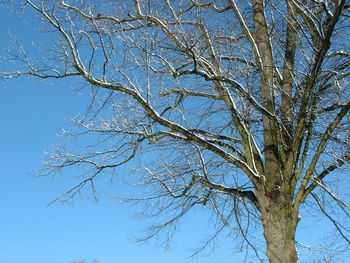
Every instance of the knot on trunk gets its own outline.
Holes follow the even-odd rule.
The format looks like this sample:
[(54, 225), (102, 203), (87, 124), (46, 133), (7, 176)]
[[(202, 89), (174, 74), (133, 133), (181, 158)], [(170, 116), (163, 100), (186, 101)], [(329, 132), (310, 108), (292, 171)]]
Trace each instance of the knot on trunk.
[(275, 200), (279, 198), (280, 197), (282, 192), (281, 191), (281, 186), (279, 184), (275, 184), (273, 188), (269, 191), (265, 195), (271, 199)]

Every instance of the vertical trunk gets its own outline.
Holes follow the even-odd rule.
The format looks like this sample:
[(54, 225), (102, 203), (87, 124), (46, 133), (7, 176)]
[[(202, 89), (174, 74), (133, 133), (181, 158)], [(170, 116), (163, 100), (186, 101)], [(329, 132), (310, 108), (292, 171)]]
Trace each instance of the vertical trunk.
[[(291, 172), (285, 170), (280, 153), (284, 149), (279, 130), (279, 126), (274, 117), (263, 115), (264, 133), (264, 149), (263, 151), (265, 156), (264, 175), (266, 179), (263, 186), (257, 192), (258, 202), (262, 217), (264, 228), (264, 234), (267, 245), (267, 250), (266, 255), (271, 263), (296, 263), (298, 258), (295, 246), (295, 234), (297, 222), (297, 217), (293, 213), (292, 205), (294, 192), (290, 185)], [(258, 51), (256, 56), (261, 75), (261, 95), (264, 107), (271, 113), (275, 115), (276, 109), (274, 84), (275, 86), (274, 71), (275, 69), (273, 51), (268, 24), (265, 14), (265, 5), (267, 1), (263, 0), (253, 0), (254, 22), (255, 33), (254, 38)], [(286, 93), (283, 99), (283, 104), (287, 111), (285, 116), (287, 124), (291, 121), (292, 107), (292, 93), (291, 91), (293, 82), (292, 73), (294, 65), (295, 39), (295, 34), (294, 25), (290, 25), (289, 32), (289, 45), (286, 57), (285, 83), (284, 88)]]
[(292, 203), (287, 200), (277, 200), (280, 198), (264, 196), (263, 205), (261, 210), (264, 228), (264, 235), (267, 245), (266, 255), (268, 258), (270, 263), (293, 263), (297, 262), (298, 257), (295, 245), (295, 232), (298, 221), (298, 217), (293, 214), (291, 206), (285, 206), (285, 203)]
[[(273, 56), (268, 27), (265, 15), (265, 0), (254, 0), (253, 5), (255, 29), (255, 41), (258, 48), (257, 61), (261, 61), (261, 93), (264, 107), (270, 112), (274, 114), (275, 110), (274, 83), (274, 65)], [(272, 116), (263, 115), (264, 135), (264, 149), (263, 151), (265, 155), (265, 171), (269, 171), (269, 176), (265, 175), (271, 186), (280, 185), (281, 181), (279, 162), (277, 124)]]
[(285, 50), (285, 54), (283, 70), (282, 91), (282, 123), (285, 129), (284, 133), (283, 131), (284, 146), (287, 151), (290, 150), (292, 142), (293, 122), (293, 89), (295, 62), (295, 56), (297, 47), (297, 43), (298, 33), (297, 28), (298, 26), (296, 16), (297, 16), (294, 11), (290, 4), (288, 4), (288, 22), (286, 39)]

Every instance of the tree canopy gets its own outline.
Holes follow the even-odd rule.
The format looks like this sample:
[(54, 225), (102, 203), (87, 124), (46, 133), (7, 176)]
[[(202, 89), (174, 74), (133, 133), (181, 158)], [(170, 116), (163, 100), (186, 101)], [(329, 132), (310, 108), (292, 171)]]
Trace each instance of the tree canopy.
[[(116, 179), (127, 180), (143, 191), (138, 197), (130, 200), (146, 202), (145, 211), (156, 217), (165, 212), (168, 219), (152, 228), (148, 238), (166, 230), (172, 230), (174, 225), (195, 206), (202, 206), (210, 210), (220, 223), (214, 236), (224, 229), (239, 233), (242, 241), (263, 261), (263, 249), (269, 262), (297, 262), (295, 234), (301, 214), (310, 212), (304, 204), (308, 204), (329, 220), (345, 243), (349, 243), (348, 215), (349, 207), (347, 199), (350, 152), (350, 97), (349, 78), (350, 54), (349, 29), (350, 3), (344, 0), (276, 1), (272, 0), (220, 1), (189, 0), (79, 1), (54, 1), (26, 0), (20, 1), (22, 8), (34, 10), (43, 30), (51, 41), (38, 49), (40, 56), (33, 56), (23, 47), (5, 59), (15, 61), (13, 70), (2, 70), (1, 79), (7, 79), (24, 76), (46, 79), (74, 78), (85, 82), (91, 89), (92, 102), (87, 114), (74, 120), (78, 128), (73, 135), (80, 144), (57, 147), (48, 157), (45, 172), (60, 173), (73, 166), (81, 168), (80, 182), (59, 198), (69, 199), (89, 185), (94, 192), (97, 178), (112, 174)], [(119, 168), (133, 162), (134, 158), (141, 158), (144, 164), (136, 169), (135, 175), (118, 176)], [(257, 245), (257, 235), (264, 236), (266, 248)]]

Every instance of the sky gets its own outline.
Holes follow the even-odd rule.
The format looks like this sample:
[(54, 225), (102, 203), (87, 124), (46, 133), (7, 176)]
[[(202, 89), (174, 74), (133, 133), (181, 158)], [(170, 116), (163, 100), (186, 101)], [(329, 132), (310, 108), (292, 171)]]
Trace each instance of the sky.
[[(63, 128), (67, 127), (67, 119), (85, 110), (88, 103), (87, 96), (74, 94), (70, 84), (59, 82), (50, 83), (21, 78), (0, 84), (0, 143), (1, 147), (0, 154), (1, 171), (0, 176), (0, 263), (68, 263), (74, 260), (85, 260), (89, 262), (96, 258), (101, 263), (132, 262), (152, 263), (157, 262), (213, 262), (213, 258), (219, 262), (226, 262), (232, 258), (232, 253), (222, 248), (210, 256), (202, 255), (190, 260), (190, 249), (197, 248), (191, 241), (197, 236), (196, 228), (188, 224), (179, 232), (170, 249), (166, 250), (155, 242), (144, 244), (135, 243), (134, 239), (145, 226), (136, 215), (138, 209), (119, 205), (115, 199), (100, 197), (98, 204), (90, 198), (78, 197), (71, 202), (63, 204), (57, 203), (47, 206), (53, 199), (63, 193), (71, 185), (65, 179), (48, 177), (33, 177), (34, 172), (42, 167), (41, 162), (44, 158), (44, 152), (49, 150), (52, 145), (62, 142), (58, 135)], [(13, 46), (10, 36), (18, 36), (22, 41), (30, 46), (32, 41), (40, 41), (42, 36), (36, 31), (33, 23), (25, 21), (4, 8), (0, 8), (0, 48)]]
[[(189, 258), (190, 250), (196, 248), (196, 243), (206, 231), (206, 224), (202, 222), (200, 216), (192, 215), (184, 223), (178, 232), (170, 248), (166, 250), (155, 241), (144, 244), (135, 243), (134, 239), (145, 226), (144, 222), (136, 216), (139, 207), (129, 207), (119, 204), (116, 200), (101, 196), (98, 203), (90, 198), (77, 197), (74, 201), (63, 204), (57, 203), (47, 206), (51, 201), (69, 188), (71, 182), (67, 178), (37, 177), (31, 176), (42, 167), (41, 162), (44, 158), (44, 153), (53, 145), (63, 142), (58, 135), (63, 128), (68, 127), (67, 119), (85, 110), (88, 104), (87, 94), (78, 95), (73, 92), (75, 83), (59, 82), (44, 82), (22, 78), (0, 83), (0, 162), (1, 166), (0, 179), (0, 263), (69, 263), (75, 260), (85, 260), (89, 262), (94, 259), (98, 259), (100, 263), (132, 262), (137, 263), (165, 262), (169, 263), (182, 262), (188, 263), (197, 262), (240, 262), (241, 257), (232, 253), (230, 240), (221, 242), (213, 254), (201, 254), (193, 258)], [(30, 46), (31, 41), (45, 40), (40, 33), (36, 31), (33, 22), (25, 21), (4, 8), (0, 8), (0, 47), (13, 46), (10, 36), (15, 35)]]

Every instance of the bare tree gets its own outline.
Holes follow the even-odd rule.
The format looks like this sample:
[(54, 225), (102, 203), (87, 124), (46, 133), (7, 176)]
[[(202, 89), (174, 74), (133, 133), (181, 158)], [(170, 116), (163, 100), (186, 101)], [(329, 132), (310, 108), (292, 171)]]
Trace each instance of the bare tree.
[(46, 43), (41, 56), (32, 56), (21, 48), (13, 57), (18, 68), (1, 73), (2, 79), (26, 76), (48, 79), (72, 78), (81, 79), (91, 86), (93, 102), (87, 117), (74, 120), (80, 127), (77, 137), (92, 144), (70, 149), (58, 148), (45, 164), (51, 173), (61, 172), (72, 166), (82, 167), (81, 181), (60, 198), (70, 198), (90, 184), (93, 189), (96, 178), (109, 174), (116, 174), (119, 166), (125, 165), (141, 154), (148, 166), (138, 169), (139, 178), (130, 180), (142, 186), (145, 194), (143, 200), (149, 203), (148, 212), (152, 215), (167, 212), (170, 219), (154, 227), (151, 236), (171, 227), (195, 206), (204, 206), (212, 210), (219, 220), (218, 230), (239, 231), (244, 243), (261, 256), (255, 245), (257, 237), (254, 231), (261, 226), (266, 244), (266, 256), (270, 262), (296, 262), (298, 258), (295, 237), (300, 211), (306, 212), (302, 205), (307, 203), (330, 220), (342, 238), (349, 243), (349, 229), (337, 217), (341, 213), (341, 219), (349, 216), (349, 206), (340, 194), (348, 192), (347, 180), (350, 156), (350, 103), (349, 72), (350, 60), (349, 29), (350, 3), (344, 0), (290, 0), (286, 1), (264, 0), (221, 1), (187, 0), (172, 1), (168, 0), (101, 1), (79, 0), (54, 1), (22, 0), (23, 7), (34, 10), (54, 41)]

